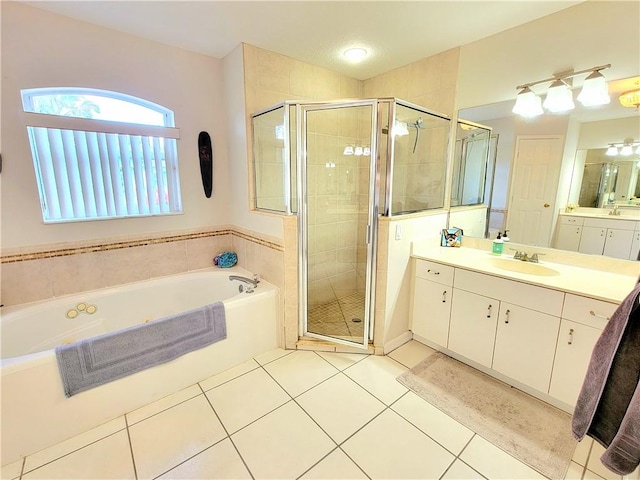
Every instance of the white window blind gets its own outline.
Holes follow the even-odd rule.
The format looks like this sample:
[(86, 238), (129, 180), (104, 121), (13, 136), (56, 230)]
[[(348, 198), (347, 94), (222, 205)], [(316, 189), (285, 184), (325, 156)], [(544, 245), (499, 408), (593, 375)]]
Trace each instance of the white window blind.
[[(182, 212), (179, 184), (176, 141), (179, 137), (179, 130), (173, 128), (173, 114), (168, 110), (140, 99), (103, 91), (81, 91), (64, 89), (62, 102), (67, 105), (66, 116), (48, 113), (42, 110), (60, 110), (59, 101), (41, 101), (46, 107), (39, 106), (37, 97), (60, 95), (58, 89), (23, 90), (23, 103), (41, 201), (44, 222), (53, 222), (170, 214)], [(120, 103), (127, 102), (160, 115), (155, 117), (133, 115), (120, 107), (121, 115), (112, 109), (102, 118), (95, 118), (101, 111), (108, 110), (110, 104), (94, 100), (100, 95)], [(127, 116), (128, 123), (112, 119)], [(87, 97), (92, 108), (87, 111)], [(146, 124), (150, 117), (154, 125)], [(139, 123), (129, 123), (138, 119)]]

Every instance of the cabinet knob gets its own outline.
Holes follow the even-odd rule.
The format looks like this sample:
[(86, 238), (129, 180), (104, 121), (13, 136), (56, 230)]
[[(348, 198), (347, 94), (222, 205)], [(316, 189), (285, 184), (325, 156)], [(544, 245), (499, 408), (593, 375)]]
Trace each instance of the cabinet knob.
[(505, 319), (505, 324), (508, 324), (509, 323), (509, 319), (510, 311), (508, 308), (505, 313), (506, 318)]
[(573, 341), (573, 337), (574, 329), (570, 329), (569, 332), (568, 344), (571, 345)]
[(439, 275), (440, 273), (439, 271), (435, 271), (430, 269), (427, 269), (427, 273), (430, 273), (435, 275)]
[(488, 307), (487, 318), (491, 318), (491, 313), (492, 305), (489, 305)]
[(445, 291), (447, 290), (443, 291), (442, 298), (442, 303), (446, 303), (446, 297), (447, 291)]
[(605, 315), (602, 315), (597, 313), (592, 310), (590, 310), (589, 313), (591, 316), (609, 321), (611, 319)]

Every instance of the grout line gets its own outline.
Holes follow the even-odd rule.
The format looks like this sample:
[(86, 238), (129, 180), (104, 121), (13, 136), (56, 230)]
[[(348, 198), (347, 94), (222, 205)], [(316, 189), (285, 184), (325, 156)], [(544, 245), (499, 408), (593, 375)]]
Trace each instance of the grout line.
[[(226, 434), (229, 440), (233, 446), (248, 472), (253, 480), (255, 480), (255, 477), (251, 471), (247, 463), (233, 440), (222, 420), (216, 411), (212, 404), (210, 400), (202, 388), (202, 386), (198, 384), (199, 387), (204, 397), (210, 406), (212, 410)], [(217, 442), (215, 445), (220, 442)], [(223, 439), (219, 441), (223, 441)], [(207, 448), (211, 448), (213, 446)]]
[[(188, 398), (171, 405), (146, 417), (139, 420), (131, 424), (131, 426), (136, 425), (142, 422), (184, 403), (193, 399), (200, 395), (200, 393), (196, 393), (196, 394)], [(143, 408), (163, 399), (174, 395), (195, 385), (200, 385), (197, 383), (184, 389), (151, 402), (139, 408)], [(124, 415), (126, 420), (126, 416), (134, 412), (135, 410)]]
[(125, 425), (129, 444), (132, 463), (133, 468), (134, 472), (134, 476), (136, 480), (138, 479), (138, 475), (133, 449), (131, 437), (129, 429), (129, 426), (126, 415), (124, 415)]
[(24, 469), (26, 461), (26, 456), (22, 458), (22, 463), (19, 475), (18, 476), (18, 480), (21, 480), (24, 473)]

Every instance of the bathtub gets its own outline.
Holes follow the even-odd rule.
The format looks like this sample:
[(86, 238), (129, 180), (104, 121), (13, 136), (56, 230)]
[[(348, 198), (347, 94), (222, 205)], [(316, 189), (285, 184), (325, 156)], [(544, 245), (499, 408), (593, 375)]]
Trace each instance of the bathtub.
[[(262, 280), (253, 293), (239, 293), (239, 282), (227, 279), (230, 274), (250, 277), (251, 273), (238, 267), (226, 269), (207, 269), (9, 307), (2, 307), (0, 320), (1, 344), (2, 465), (6, 464), (83, 432), (277, 347), (278, 289)], [(80, 393), (68, 398), (64, 394), (54, 350), (55, 346), (116, 330), (208, 304), (223, 300), (226, 314), (227, 338), (166, 363)]]

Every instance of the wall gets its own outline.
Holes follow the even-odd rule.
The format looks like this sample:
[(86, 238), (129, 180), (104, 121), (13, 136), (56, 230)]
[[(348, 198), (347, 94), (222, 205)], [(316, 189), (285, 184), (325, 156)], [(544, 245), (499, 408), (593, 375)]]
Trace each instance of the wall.
[[(3, 158), (4, 199), (12, 199), (2, 203), (2, 247), (7, 248), (101, 239), (118, 235), (139, 235), (228, 224), (230, 218), (224, 202), (229, 194), (228, 181), (226, 127), (223, 112), (222, 61), (88, 24), (13, 2), (2, 2), (2, 71), (2, 135), (13, 140), (4, 144)], [(117, 91), (140, 97), (172, 109), (181, 132), (178, 148), (184, 214), (180, 215), (43, 225), (30, 148), (25, 126), (22, 121), (21, 88), (80, 86)], [(198, 159), (197, 139), (201, 129), (211, 133), (214, 149), (214, 194), (209, 200), (202, 191)]]
[(635, 115), (630, 117), (581, 123), (580, 132), (577, 146), (575, 147), (579, 150), (606, 148), (609, 143), (622, 143), (628, 139), (632, 139), (636, 141), (640, 141), (640, 115)]

